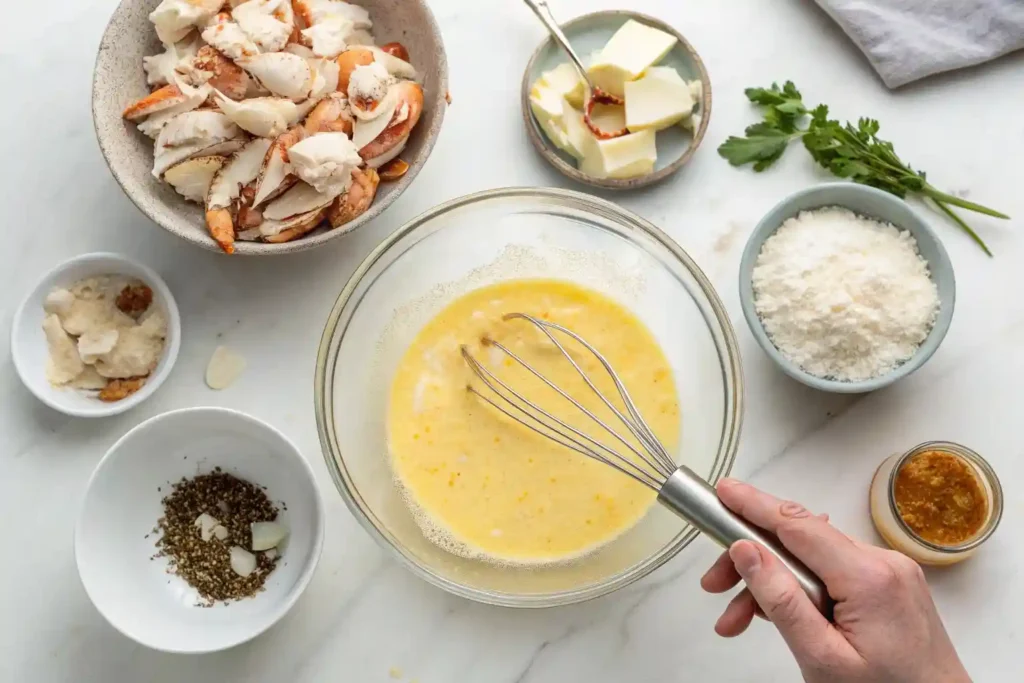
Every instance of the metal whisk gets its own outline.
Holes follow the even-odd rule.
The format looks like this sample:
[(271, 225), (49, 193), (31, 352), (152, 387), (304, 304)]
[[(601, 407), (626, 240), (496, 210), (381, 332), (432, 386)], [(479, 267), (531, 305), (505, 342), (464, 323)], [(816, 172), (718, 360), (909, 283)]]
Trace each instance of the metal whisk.
[[(471, 384), (466, 389), (505, 415), (538, 434), (576, 452), (599, 461), (657, 492), (659, 502), (723, 546), (728, 547), (738, 540), (756, 541), (768, 549), (792, 571), (803, 589), (822, 613), (831, 617), (832, 602), (822, 581), (785, 549), (776, 537), (732, 512), (719, 499), (715, 491), (706, 481), (685, 465), (678, 465), (660, 442), (643, 418), (618, 375), (608, 361), (592, 345), (566, 327), (522, 313), (508, 313), (502, 320), (522, 319), (531, 323), (541, 330), (575, 369), (587, 385), (623, 424), (639, 447), (501, 343), (485, 337), (484, 344), (502, 352), (594, 421), (617, 443), (614, 447), (576, 428), (541, 408), (494, 374), (476, 359), (464, 344), (461, 348), (463, 357), (488, 391), (481, 391)], [(595, 357), (611, 378), (625, 408), (625, 413), (599, 390), (591, 378), (570, 354), (556, 336), (556, 332), (571, 338)]]

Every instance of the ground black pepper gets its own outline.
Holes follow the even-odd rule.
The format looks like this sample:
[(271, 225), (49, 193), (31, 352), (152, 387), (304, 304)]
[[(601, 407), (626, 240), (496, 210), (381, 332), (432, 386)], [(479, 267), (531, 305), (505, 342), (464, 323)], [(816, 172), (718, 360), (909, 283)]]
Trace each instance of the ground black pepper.
[[(250, 597), (261, 591), (268, 576), (280, 559), (277, 553), (256, 552), (257, 568), (247, 577), (240, 576), (231, 569), (230, 548), (237, 545), (251, 552), (252, 544), (250, 525), (254, 522), (275, 521), (279, 511), (267, 496), (263, 488), (224, 472), (218, 467), (211, 472), (188, 479), (183, 478), (172, 486), (171, 492), (163, 499), (164, 515), (157, 521), (161, 536), (156, 543), (158, 551), (154, 558), (166, 556), (169, 560), (168, 572), (179, 576), (200, 593), (202, 606)], [(204, 542), (195, 521), (203, 512), (215, 518), (229, 531), (224, 541), (214, 537)]]

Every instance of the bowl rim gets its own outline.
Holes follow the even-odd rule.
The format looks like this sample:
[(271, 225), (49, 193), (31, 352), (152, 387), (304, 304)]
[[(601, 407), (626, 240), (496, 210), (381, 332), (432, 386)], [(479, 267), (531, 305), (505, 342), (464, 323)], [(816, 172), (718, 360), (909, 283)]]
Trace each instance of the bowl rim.
[(319, 344), (314, 384), (314, 407), (322, 454), (335, 485), (353, 516), (377, 543), (415, 575), (452, 594), (481, 603), (505, 607), (542, 608), (568, 605), (601, 597), (641, 579), (668, 562), (700, 534), (694, 526), (688, 525), (657, 553), (606, 581), (568, 590), (527, 595), (477, 589), (453, 581), (419, 564), (375, 522), (361, 504), (362, 495), (351, 489), (333, 454), (342, 452), (336, 443), (333, 426), (333, 396), (326, 390), (336, 368), (328, 365), (336, 336), (339, 349), (344, 333), (335, 335), (342, 314), (363, 279), (380, 258), (407, 236), (449, 211), (494, 199), (524, 198), (574, 202), (580, 207), (627, 222), (666, 249), (697, 282), (718, 325), (723, 344), (717, 349), (727, 356), (721, 359), (726, 408), (719, 452), (709, 478), (713, 484), (729, 475), (735, 462), (743, 420), (744, 386), (739, 346), (727, 309), (708, 278), (681, 246), (653, 223), (609, 201), (573, 190), (531, 187), (505, 187), (471, 193), (442, 203), (416, 216), (378, 245), (360, 264), (346, 283), (330, 312)]
[(567, 162), (556, 152), (539, 126), (530, 104), (529, 95), (532, 84), (530, 76), (542, 54), (555, 42), (549, 34), (533, 52), (524, 71), (521, 86), (521, 113), (528, 136), (536, 151), (557, 170), (567, 177), (583, 184), (604, 189), (621, 190), (637, 189), (658, 183), (674, 174), (688, 162), (702, 143), (711, 118), (712, 106), (712, 86), (708, 72), (702, 59), (690, 42), (677, 29), (660, 19), (643, 13), (629, 10), (603, 10), (580, 15), (559, 24), (563, 30), (570, 31), (578, 24), (599, 19), (610, 18), (633, 19), (673, 35), (683, 49), (696, 64), (702, 85), (701, 112), (701, 126), (693, 133), (690, 145), (680, 156), (664, 168), (647, 175), (631, 178), (595, 178), (584, 173)]
[[(153, 395), (171, 374), (180, 350), (182, 331), (180, 312), (172, 292), (164, 280), (156, 271), (142, 263), (122, 254), (110, 252), (91, 252), (73, 257), (56, 265), (35, 281), (18, 307), (12, 320), (10, 336), (10, 352), (14, 366), (21, 382), (37, 399), (54, 410), (73, 417), (100, 418), (121, 414), (137, 406)], [(142, 388), (133, 394), (117, 402), (107, 403), (96, 401), (97, 406), (87, 409), (73, 407), (55, 399), (45, 392), (37, 391), (36, 384), (27, 378), (33, 374), (33, 369), (28, 367), (20, 351), (22, 345), (19, 340), (24, 326), (24, 318), (29, 305), (42, 304), (35, 296), (45, 282), (56, 278), (71, 268), (80, 264), (108, 260), (127, 265), (143, 274), (140, 278), (156, 292), (166, 307), (167, 329), (164, 354)], [(123, 271), (110, 274), (125, 274)]]
[[(738, 275), (739, 297), (744, 318), (757, 343), (779, 368), (790, 377), (812, 388), (825, 392), (850, 394), (867, 393), (886, 387), (911, 374), (924, 365), (938, 349), (948, 332), (955, 308), (956, 294), (955, 273), (947, 251), (937, 235), (915, 209), (906, 201), (880, 189), (856, 183), (839, 181), (822, 183), (794, 192), (778, 202), (761, 218), (749, 237), (742, 254)], [(763, 244), (784, 222), (777, 217), (795, 201), (837, 188), (877, 198), (884, 205), (905, 209), (911, 218), (899, 224), (886, 217), (875, 216), (875, 220), (882, 220), (911, 233), (917, 242), (930, 241), (936, 249), (937, 259), (928, 263), (934, 280), (938, 270), (948, 273), (951, 289), (948, 301), (942, 300), (939, 314), (928, 336), (911, 358), (886, 374), (866, 380), (848, 382), (818, 377), (805, 371), (784, 356), (771, 341), (755, 309), (752, 282), (752, 271)], [(836, 201), (822, 203), (817, 207), (838, 206), (849, 209)]]
[[(384, 196), (376, 199), (365, 212), (346, 225), (307, 235), (295, 240), (278, 244), (236, 240), (234, 256), (272, 256), (303, 251), (317, 247), (370, 223), (396, 201), (408, 188), (425, 165), (437, 141), (447, 109), (449, 87), (447, 58), (442, 33), (427, 0), (411, 0), (422, 7), (427, 20), (422, 27), (436, 37), (439, 48), (436, 54), (438, 82), (432, 105), (438, 113), (432, 129), (425, 129), (426, 137), (418, 155), (409, 162), (409, 169), (399, 180), (389, 184), (393, 189)], [(127, 6), (133, 5), (140, 0), (120, 0), (107, 22), (98, 47), (94, 63), (90, 95), (90, 108), (94, 133), (104, 161), (123, 193), (142, 214), (165, 231), (187, 242), (216, 253), (224, 253), (200, 224), (199, 230), (182, 233), (165, 226), (147, 206), (145, 202), (128, 189), (120, 168), (112, 159), (110, 151), (112, 140), (98, 123), (97, 93), (101, 70), (97, 68), (107, 51), (114, 49), (119, 37), (111, 33), (115, 17)], [(176, 197), (184, 207), (190, 203), (182, 197)], [(134, 134), (131, 130), (126, 129), (127, 134)]]
[[(73, 536), (75, 563), (79, 581), (94, 607), (113, 628), (130, 640), (154, 650), (176, 654), (199, 654), (223, 651), (245, 643), (264, 633), (288, 613), (309, 585), (317, 567), (322, 553), (326, 515), (323, 502), (312, 467), (296, 445), (289, 437), (269, 423), (239, 410), (217, 406), (196, 406), (167, 411), (153, 416), (131, 428), (111, 446), (97, 464), (86, 483), (85, 492), (77, 510)], [(299, 576), (295, 584), (265, 623), (243, 637), (229, 640), (208, 649), (180, 649), (143, 641), (125, 630), (111, 618), (94, 596), (82, 575), (80, 551), (84, 513), (90, 492), (96, 480), (115, 460), (119, 451), (128, 439), (149, 428), (157, 422), (190, 413), (207, 413), (218, 414), (229, 419), (241, 420), (258, 428), (266, 430), (278, 437), (288, 446), (279, 453), (287, 460), (296, 463), (308, 482), (314, 494), (314, 508), (316, 512), (316, 528), (313, 532), (313, 543), (309, 560)]]

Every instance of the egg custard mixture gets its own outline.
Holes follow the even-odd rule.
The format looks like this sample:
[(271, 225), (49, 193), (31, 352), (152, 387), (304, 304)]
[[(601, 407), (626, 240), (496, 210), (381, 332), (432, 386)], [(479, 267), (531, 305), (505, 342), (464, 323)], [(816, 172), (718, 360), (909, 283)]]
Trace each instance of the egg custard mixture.
[[(484, 337), (500, 342), (622, 434), (629, 434), (547, 337), (529, 321), (501, 319), (509, 312), (522, 312), (567, 327), (600, 351), (617, 371), (647, 423), (671, 453), (678, 447), (680, 416), (674, 379), (669, 363), (650, 331), (626, 308), (597, 292), (561, 280), (528, 279), (508, 281), (471, 291), (446, 307), (420, 331), (398, 366), (390, 395), (387, 426), (391, 463), (398, 482), (423, 531), (434, 543), (456, 554), (500, 563), (539, 564), (563, 562), (583, 555), (616, 538), (639, 521), (655, 501), (657, 494), (607, 465), (552, 442), (509, 418), (466, 389), (468, 384), (493, 397), (460, 354), (463, 343), (484, 366), (525, 397), (573, 427), (623, 452), (629, 451), (575, 407), (494, 346), (484, 345)], [(554, 333), (603, 393), (621, 407), (613, 382), (594, 356), (571, 338)]]

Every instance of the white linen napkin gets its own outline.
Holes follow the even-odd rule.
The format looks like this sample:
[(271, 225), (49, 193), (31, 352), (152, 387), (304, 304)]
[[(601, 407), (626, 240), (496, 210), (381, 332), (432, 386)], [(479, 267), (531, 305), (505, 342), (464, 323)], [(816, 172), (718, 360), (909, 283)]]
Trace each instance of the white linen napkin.
[(1024, 0), (815, 0), (842, 28), (867, 57), (888, 87), (895, 88), (929, 75), (985, 62), (1024, 46)]

